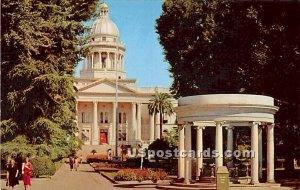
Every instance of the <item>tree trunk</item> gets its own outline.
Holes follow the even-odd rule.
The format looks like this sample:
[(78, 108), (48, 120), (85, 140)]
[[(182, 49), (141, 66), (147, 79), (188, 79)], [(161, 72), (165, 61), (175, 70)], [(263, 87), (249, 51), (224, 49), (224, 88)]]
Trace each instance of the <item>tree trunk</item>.
[(162, 138), (162, 134), (163, 130), (162, 131), (163, 126), (162, 128), (163, 124), (163, 115), (160, 111), (160, 138)]

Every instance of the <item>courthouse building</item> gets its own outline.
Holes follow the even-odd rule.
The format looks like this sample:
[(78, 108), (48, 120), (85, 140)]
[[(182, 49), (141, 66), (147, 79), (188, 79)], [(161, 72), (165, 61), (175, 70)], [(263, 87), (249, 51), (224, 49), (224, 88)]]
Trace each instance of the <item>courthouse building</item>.
[[(133, 145), (140, 142), (148, 143), (159, 137), (159, 119), (158, 115), (149, 115), (148, 108), (149, 101), (156, 92), (163, 92), (168, 93), (170, 89), (157, 87), (136, 87), (136, 79), (127, 78), (124, 64), (124, 58), (126, 51), (124, 44), (120, 40), (120, 36), (118, 28), (114, 22), (109, 18), (109, 7), (103, 2), (100, 6), (100, 15), (98, 19), (94, 21), (89, 37), (90, 41), (86, 45), (90, 51), (85, 58), (84, 65), (80, 73), (80, 77), (76, 79), (77, 95), (77, 123), (79, 130), (79, 136), (86, 145), (95, 145), (104, 144), (115, 145), (116, 135), (118, 139), (118, 144), (122, 144)], [(169, 131), (172, 127), (176, 127), (176, 115), (169, 116), (165, 115), (163, 129)], [(116, 130), (116, 121), (118, 124), (118, 130)], [(177, 100), (171, 100), (176, 104)], [(116, 114), (116, 106), (119, 110)]]

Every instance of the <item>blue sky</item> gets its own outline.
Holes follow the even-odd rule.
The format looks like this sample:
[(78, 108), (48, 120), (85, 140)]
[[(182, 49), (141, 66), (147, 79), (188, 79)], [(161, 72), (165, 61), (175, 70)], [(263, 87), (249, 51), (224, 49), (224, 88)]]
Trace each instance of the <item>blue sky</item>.
[[(163, 51), (161, 46), (158, 41), (158, 36), (155, 31), (155, 20), (161, 15), (162, 9), (161, 10), (162, 0), (106, 0), (105, 2), (108, 4), (110, 13), (110, 18), (115, 22), (119, 29), (121, 41), (125, 44), (126, 49), (125, 58), (125, 68), (127, 72), (127, 78), (136, 78), (138, 86), (156, 86), (169, 87), (173, 83), (168, 70), (169, 64), (164, 61)], [(79, 76), (79, 70), (83, 65), (79, 64), (76, 70), (76, 76)], [(91, 25), (92, 21), (86, 24)]]

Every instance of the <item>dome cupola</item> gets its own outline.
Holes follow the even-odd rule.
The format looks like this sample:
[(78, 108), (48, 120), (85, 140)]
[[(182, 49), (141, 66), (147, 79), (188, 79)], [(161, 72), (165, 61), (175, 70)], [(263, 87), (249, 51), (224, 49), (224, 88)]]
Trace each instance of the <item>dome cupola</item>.
[(124, 44), (120, 40), (119, 31), (115, 23), (110, 19), (109, 14), (109, 6), (105, 3), (100, 3), (100, 12), (99, 16), (92, 25), (91, 30), (89, 36), (89, 42), (85, 45), (89, 50), (85, 57), (85, 62), (83, 68), (80, 72), (80, 76), (83, 78), (93, 78), (126, 79), (126, 72), (124, 66), (124, 62), (125, 48)]
[(106, 36), (119, 37), (119, 31), (116, 25), (109, 17), (109, 8), (107, 4), (105, 3), (101, 3), (100, 8), (100, 17), (93, 23), (90, 35), (93, 37)]

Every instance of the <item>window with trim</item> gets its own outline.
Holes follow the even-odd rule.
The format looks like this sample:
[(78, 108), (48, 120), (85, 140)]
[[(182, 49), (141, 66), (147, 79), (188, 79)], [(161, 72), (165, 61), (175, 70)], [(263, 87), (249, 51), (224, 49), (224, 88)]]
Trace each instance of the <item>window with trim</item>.
[(123, 113), (119, 112), (118, 119), (119, 123), (122, 123), (122, 114)]
[(123, 123), (127, 123), (127, 120), (126, 113), (123, 113)]
[(86, 112), (82, 112), (81, 117), (81, 122), (84, 123), (88, 123), (89, 122), (88, 119), (88, 113)]
[(104, 117), (103, 112), (100, 112), (100, 123), (104, 123)]
[(108, 112), (105, 112), (104, 118), (104, 122), (107, 123), (108, 123)]

